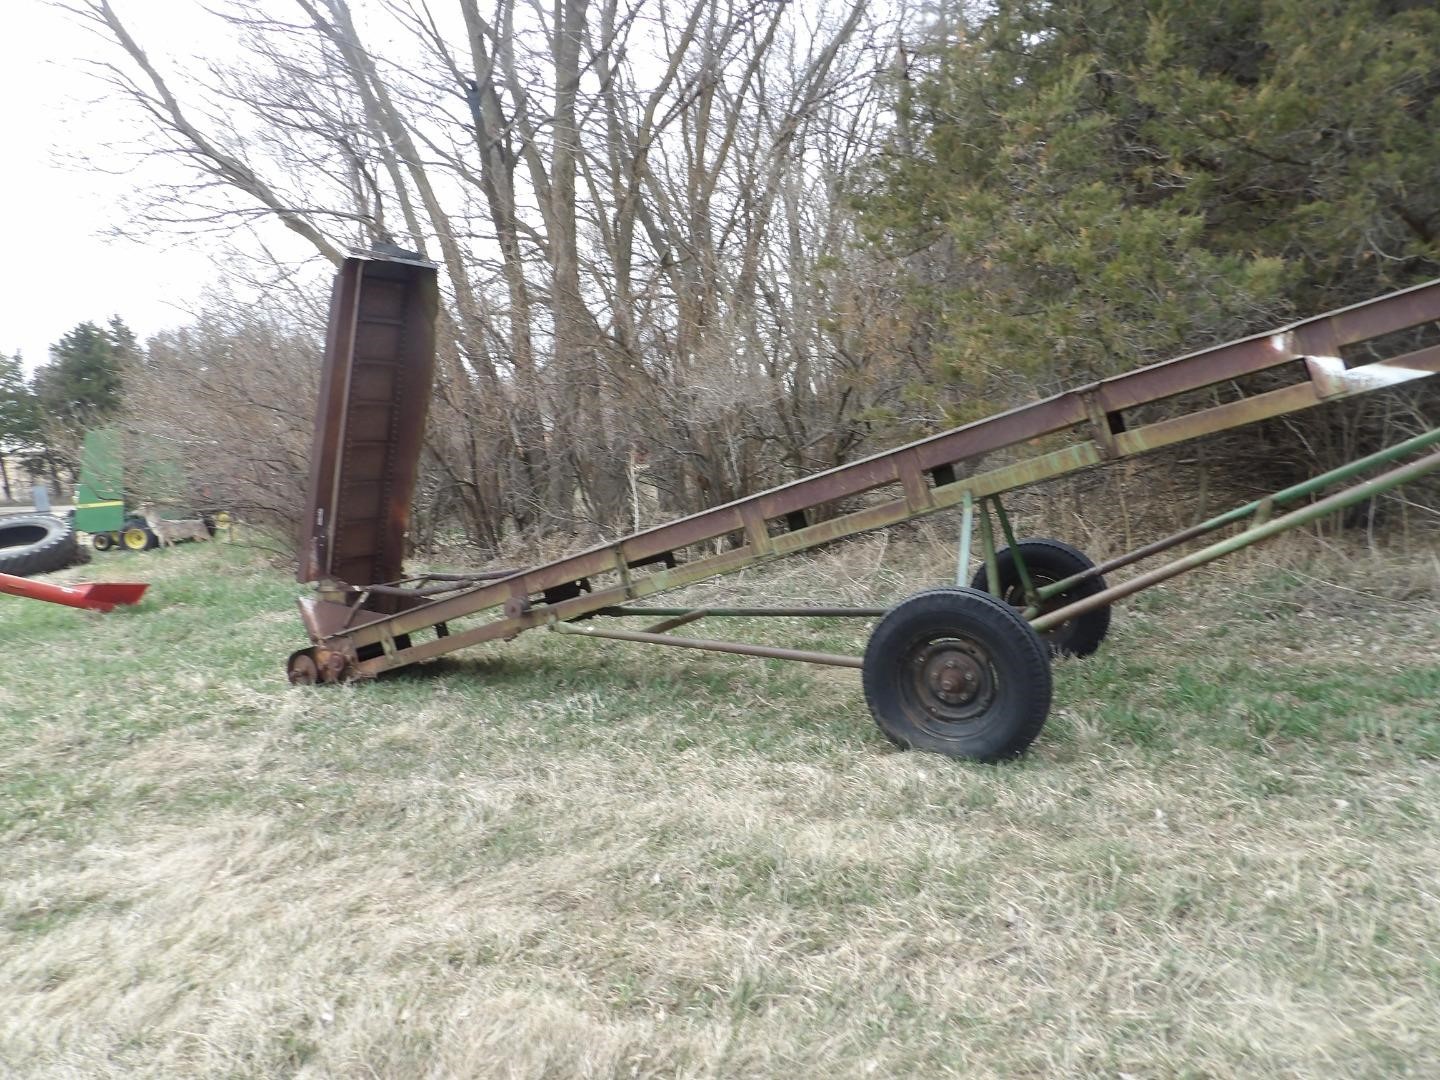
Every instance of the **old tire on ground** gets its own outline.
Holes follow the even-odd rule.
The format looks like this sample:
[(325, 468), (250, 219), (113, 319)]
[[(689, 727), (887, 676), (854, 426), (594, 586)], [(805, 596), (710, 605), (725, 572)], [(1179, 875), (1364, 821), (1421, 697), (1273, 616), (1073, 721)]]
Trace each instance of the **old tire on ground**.
[(1022, 753), (1040, 733), (1048, 714), (1052, 690), (1049, 655), (1041, 639), (1011, 606), (985, 593), (961, 587), (944, 587), (917, 593), (894, 606), (875, 627), (864, 653), (862, 679), (867, 704), (880, 729), (899, 746), (985, 762), (1007, 759)]
[(0, 519), (0, 572), (18, 576), (30, 576), (62, 569), (72, 564), (76, 554), (76, 538), (70, 523), (51, 515), (28, 514)]
[[(1049, 539), (1031, 539), (1016, 544), (1033, 584), (1038, 586), (1055, 583), (1092, 567), (1094, 563), (1081, 551), (1060, 541)], [(1097, 650), (1108, 633), (1111, 611), (1108, 605), (1066, 621), (1041, 636), (1053, 655), (1089, 656)], [(997, 553), (1001, 597), (1013, 607), (1023, 610), (1026, 606), (1013, 549), (1006, 548)], [(1095, 576), (1042, 603), (1039, 610), (1043, 614), (1099, 592), (1106, 587), (1103, 577)], [(982, 566), (972, 579), (972, 587), (983, 592), (990, 592), (986, 568)]]

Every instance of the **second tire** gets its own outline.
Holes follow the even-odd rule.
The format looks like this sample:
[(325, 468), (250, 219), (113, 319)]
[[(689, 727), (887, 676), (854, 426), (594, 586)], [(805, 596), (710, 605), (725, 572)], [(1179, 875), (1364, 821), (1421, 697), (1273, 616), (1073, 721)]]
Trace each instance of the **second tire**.
[[(1062, 581), (1092, 568), (1094, 564), (1082, 551), (1060, 541), (1049, 539), (1024, 540), (1016, 545), (1033, 584), (1037, 587)], [(1111, 614), (1108, 605), (1068, 620), (1042, 636), (1053, 655), (1087, 656), (1093, 654), (1107, 636)], [(1023, 609), (1026, 605), (1014, 549), (1006, 547), (996, 554), (1000, 583), (999, 596), (1014, 608)], [(1056, 610), (1068, 604), (1101, 591), (1106, 587), (1103, 577), (1095, 575), (1039, 605), (1041, 613)], [(982, 566), (972, 579), (971, 587), (984, 592), (991, 592), (987, 570)]]
[(50, 515), (28, 514), (0, 519), (0, 572), (18, 576), (31, 576), (66, 568), (76, 561), (76, 539), (72, 526), (66, 521)]

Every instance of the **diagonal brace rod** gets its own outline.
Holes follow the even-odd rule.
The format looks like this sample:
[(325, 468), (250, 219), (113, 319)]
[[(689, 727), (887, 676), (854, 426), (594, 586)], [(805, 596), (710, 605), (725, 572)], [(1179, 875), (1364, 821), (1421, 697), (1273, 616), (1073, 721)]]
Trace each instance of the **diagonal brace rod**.
[(1317, 502), (1213, 544), (1167, 564), (1031, 620), (1031, 625), (1038, 633), (1044, 633), (1067, 621), (1256, 543), (1369, 499), (1379, 494), (1440, 469), (1440, 450), (1423, 458), (1336, 493)]
[[(1233, 509), (1171, 535), (1106, 561), (1059, 581), (1039, 587), (1037, 594), (1041, 601), (1066, 593), (1082, 582), (1125, 567), (1217, 530), (1227, 525), (1310, 495), (1334, 484), (1357, 476), (1374, 466), (1397, 460), (1408, 453), (1440, 443), (1440, 427), (1291, 486), (1273, 494)], [(1021, 615), (1030, 619), (1039, 613), (1039, 605), (1033, 601)]]
[(670, 635), (596, 627), (592, 625), (580, 626), (568, 623), (555, 622), (548, 625), (551, 630), (563, 634), (678, 647), (756, 657), (797, 661), (829, 666), (863, 668), (863, 661), (861, 657), (724, 641), (675, 637)]

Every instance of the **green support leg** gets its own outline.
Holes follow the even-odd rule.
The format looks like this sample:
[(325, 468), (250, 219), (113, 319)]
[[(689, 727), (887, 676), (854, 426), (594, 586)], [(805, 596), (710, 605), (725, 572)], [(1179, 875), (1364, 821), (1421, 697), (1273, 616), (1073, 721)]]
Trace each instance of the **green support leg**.
[(1039, 598), (1014, 533), (1009, 519), (998, 496), (992, 496), (991, 501), (994, 505), (996, 513), (1021, 585), (1026, 605), (1039, 604)]
[(980, 528), (989, 592), (999, 598), (1004, 594), (998, 569), (998, 561), (993, 532), (986, 500), (982, 500), (980, 512)]
[(959, 548), (957, 559), (956, 584), (963, 587), (968, 583), (973, 531), (974, 509), (973, 497), (967, 489), (963, 494), (962, 507), (962, 517)]

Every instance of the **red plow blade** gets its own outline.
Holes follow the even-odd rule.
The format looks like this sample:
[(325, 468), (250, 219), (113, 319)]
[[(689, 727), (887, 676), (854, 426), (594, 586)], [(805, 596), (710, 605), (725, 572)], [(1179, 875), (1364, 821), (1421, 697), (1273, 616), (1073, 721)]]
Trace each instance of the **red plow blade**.
[(0, 592), (78, 608), (108, 612), (118, 605), (130, 605), (138, 603), (148, 588), (148, 583), (120, 582), (102, 582), (62, 586), (0, 573)]

